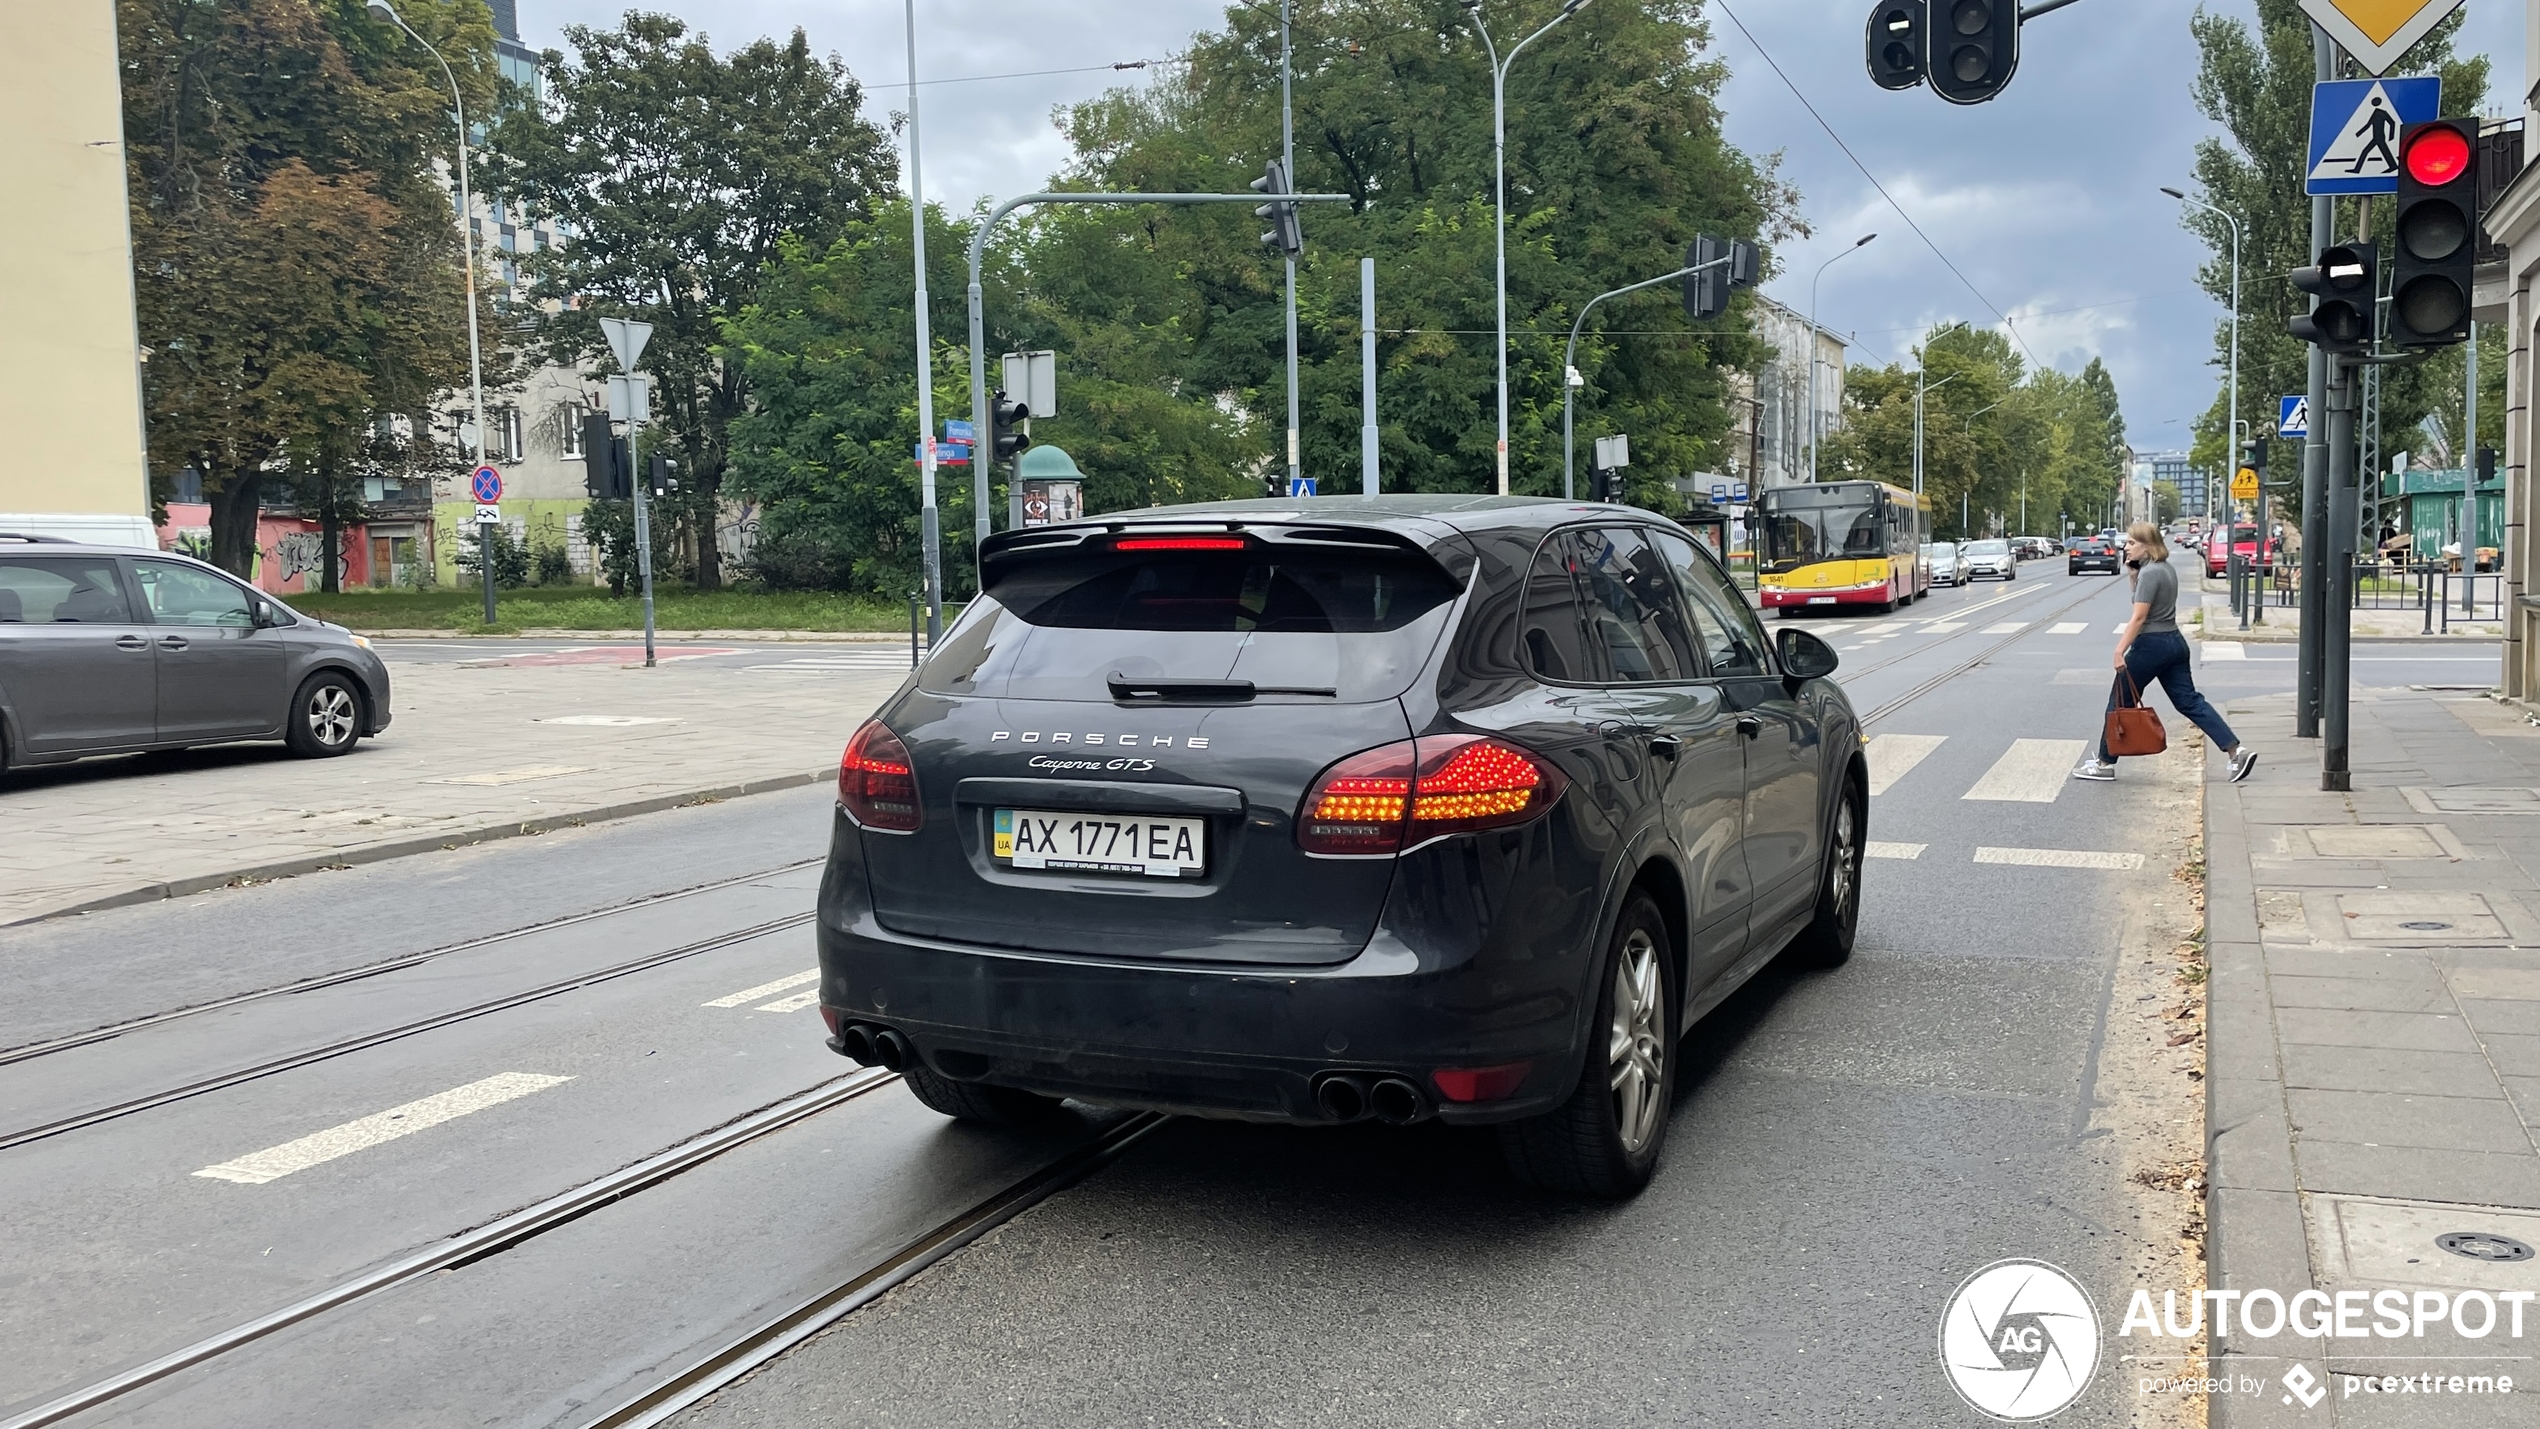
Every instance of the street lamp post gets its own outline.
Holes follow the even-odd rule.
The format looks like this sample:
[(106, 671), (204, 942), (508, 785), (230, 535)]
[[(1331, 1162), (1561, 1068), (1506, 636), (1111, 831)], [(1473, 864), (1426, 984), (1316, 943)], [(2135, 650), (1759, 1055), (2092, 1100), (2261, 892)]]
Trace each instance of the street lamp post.
[(1962, 320), (1943, 329), (1924, 344), (1924, 348), (1917, 351), (1917, 384), (1915, 400), (1914, 450), (1912, 468), (1913, 493), (1919, 497), (1924, 491), (1924, 398), (1926, 392), (1944, 386), (1966, 374), (1954, 374), (1938, 383), (1926, 384), (1923, 351), (1949, 333), (1967, 326)]
[[(463, 246), (471, 383), (475, 466), (482, 467), (485, 459), (485, 423), (480, 342), (475, 283), (472, 200), (470, 190), (467, 131), (462, 94), (443, 55), (404, 21), (386, 0), (369, 0), (367, 11), (373, 19), (391, 23), (431, 54), (443, 69), (452, 94), (457, 128), (457, 173), (459, 192), (459, 224)], [(495, 576), (491, 533), (480, 527), (480, 566), (483, 577), (484, 622), (490, 626), (496, 620)]]
[[(2238, 399), (2238, 383), (2240, 300), (2240, 252), (2243, 232), (2239, 221), (2229, 212), (2175, 188), (2163, 187), (2161, 192), (2182, 202), (2215, 214), (2229, 224), (2232, 234), (2232, 300), (2228, 390), (2227, 459), (2236, 469), (2242, 424)], [(2211, 482), (2207, 505), (2211, 506)]]
[[(1975, 417), (1986, 414), (2002, 405), (2002, 401), (1998, 401), (1968, 415), (1962, 421), (1962, 434), (1971, 444), (1972, 424)], [(1970, 492), (1962, 492), (1962, 540), (1967, 533)]]
[(1808, 396), (1809, 446), (1809, 481), (1813, 484), (1818, 480), (1818, 449), (1821, 437), (1818, 419), (1818, 339), (1820, 331), (1817, 320), (1818, 283), (1827, 267), (1859, 251), (1878, 235), (1874, 232), (1859, 238), (1853, 245), (1821, 263), (1812, 278), (1809, 312), (1809, 373)]
[(1585, 384), (1575, 370), (1575, 350), (1585, 318), (1594, 307), (1610, 299), (1680, 279), (1697, 272), (1727, 264), (1731, 260), (1722, 257), (1599, 294), (1583, 305), (1574, 320), (1565, 350), (1563, 369), (1564, 500), (1574, 500), (1574, 442), (1573, 437), (1574, 391)]
[(1590, 0), (1567, 0), (1559, 14), (1517, 44), (1502, 60), (1481, 17), (1481, 0), (1462, 0), (1483, 40), (1492, 65), (1494, 133), (1495, 269), (1497, 364), (1497, 403), (1496, 490), (1503, 497), (1510, 492), (1509, 463), (1510, 420), (1509, 411), (1507, 289), (1505, 260), (1504, 83), (1507, 70), (1524, 48), (1588, 4)]
[[(1285, 348), (1287, 384), (1286, 479), (1284, 490), (1290, 496), (1296, 494), (1301, 474), (1297, 304), (1297, 256), (1292, 253), (1285, 255)], [(1291, 0), (1281, 0), (1281, 39), (1282, 171), (1291, 190), (1297, 185), (1293, 146)]]
[[(921, 555), (929, 648), (942, 637), (941, 527), (938, 500), (938, 451), (931, 390), (931, 330), (927, 282), (916, 47), (914, 29), (914, 0), (904, 0), (909, 94), (909, 155), (914, 263), (914, 302), (921, 481)], [(982, 460), (975, 430), (971, 460)]]

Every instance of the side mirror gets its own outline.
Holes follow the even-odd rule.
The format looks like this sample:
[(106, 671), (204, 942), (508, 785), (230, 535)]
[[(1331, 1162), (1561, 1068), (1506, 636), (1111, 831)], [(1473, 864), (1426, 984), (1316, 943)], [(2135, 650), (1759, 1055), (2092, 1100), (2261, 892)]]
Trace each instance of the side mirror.
[(269, 601), (258, 600), (253, 603), (253, 618), (255, 629), (273, 628), (279, 626), (282, 622), (278, 609)]
[(1798, 680), (1822, 678), (1834, 673), (1840, 663), (1836, 651), (1821, 638), (1804, 630), (1785, 628), (1777, 632), (1777, 649), (1786, 676)]

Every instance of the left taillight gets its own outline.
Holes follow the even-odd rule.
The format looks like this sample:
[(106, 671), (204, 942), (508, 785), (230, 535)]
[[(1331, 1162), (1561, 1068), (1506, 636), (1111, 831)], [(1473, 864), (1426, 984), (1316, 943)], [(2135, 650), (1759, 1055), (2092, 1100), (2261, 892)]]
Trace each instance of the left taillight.
[(854, 733), (842, 757), (838, 782), (838, 800), (862, 827), (884, 831), (913, 832), (921, 826), (922, 814), (911, 756), (901, 739), (878, 719), (869, 719)]
[(1442, 835), (1504, 827), (1528, 822), (1550, 807), (1567, 785), (1558, 768), (1517, 746), (1493, 737), (1459, 734), (1404, 741), (1362, 752), (1330, 766), (1307, 791), (1297, 822), (1297, 842), (1306, 852), (1335, 855), (1379, 855), (1395, 853)]

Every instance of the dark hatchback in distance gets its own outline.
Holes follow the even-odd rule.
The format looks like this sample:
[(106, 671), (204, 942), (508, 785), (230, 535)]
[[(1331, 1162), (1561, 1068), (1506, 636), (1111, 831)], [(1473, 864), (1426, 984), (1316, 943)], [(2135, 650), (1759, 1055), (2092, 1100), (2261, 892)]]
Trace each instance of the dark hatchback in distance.
[(2119, 545), (2103, 536), (2076, 538), (2067, 548), (2067, 575), (2077, 575), (2091, 569), (2113, 575), (2120, 572)]
[(1627, 507), (1502, 498), (1388, 497), (1168, 507), (996, 535), (983, 547), (985, 595), (847, 747), (819, 913), (822, 1008), (836, 1051), (903, 1071), (917, 1097), (956, 1118), (1024, 1121), (1061, 1099), (1282, 1122), (1495, 1122), (1517, 1176), (1547, 1188), (1611, 1197), (1645, 1185), (1663, 1144), (1680, 1032), (1786, 947), (1818, 966), (1843, 962), (1854, 938), (1867, 805), (1862, 735), (1824, 641), (1794, 629), (1769, 642), (1745, 597), (1681, 527)]
[(0, 534), (0, 769), (61, 762), (97, 755), (278, 738), (304, 757), (343, 754), (390, 722), (389, 673), (363, 637), (299, 614), (210, 565), (185, 556)]

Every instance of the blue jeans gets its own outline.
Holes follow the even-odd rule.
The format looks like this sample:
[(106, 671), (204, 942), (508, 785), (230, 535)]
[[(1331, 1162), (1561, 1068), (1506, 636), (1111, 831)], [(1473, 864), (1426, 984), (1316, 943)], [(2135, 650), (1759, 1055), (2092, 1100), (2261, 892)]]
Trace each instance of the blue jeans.
[[(2239, 740), (2222, 717), (2193, 685), (2189, 644), (2176, 632), (2140, 633), (2127, 652), (2125, 666), (2139, 690), (2146, 690), (2157, 681), (2178, 713), (2202, 730), (2218, 751), (2235, 748)], [(2104, 727), (2097, 758), (2103, 763), (2114, 763), (2116, 758), (2105, 748)], [(2112, 688), (2108, 709), (2118, 708), (2119, 693)]]

